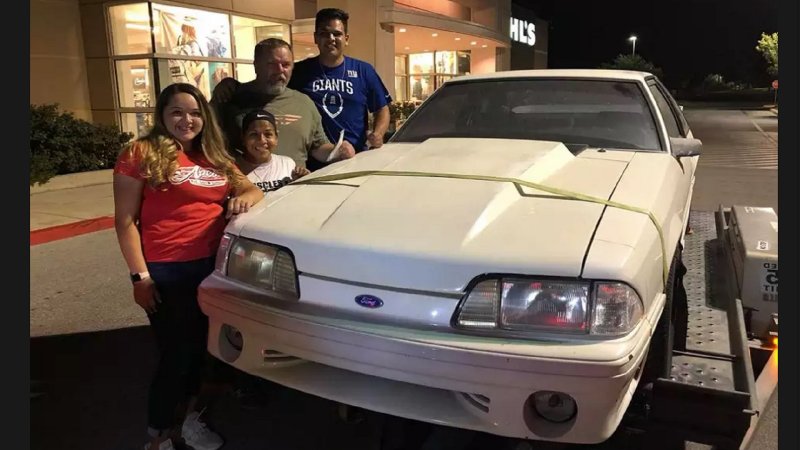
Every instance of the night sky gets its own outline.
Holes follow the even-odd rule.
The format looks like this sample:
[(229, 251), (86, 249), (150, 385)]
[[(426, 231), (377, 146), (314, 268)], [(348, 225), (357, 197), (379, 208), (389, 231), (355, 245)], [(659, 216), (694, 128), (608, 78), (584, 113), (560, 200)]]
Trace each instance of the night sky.
[(548, 67), (553, 68), (594, 68), (605, 62), (613, 60), (619, 53), (631, 53), (631, 45), (627, 38), (632, 34), (637, 35), (636, 52), (663, 70), (665, 82), (671, 89), (678, 89), (698, 83), (710, 73), (721, 73), (726, 80), (750, 83), (755, 87), (766, 86), (772, 78), (766, 74), (766, 63), (755, 47), (762, 31), (769, 33), (778, 31), (778, 0), (612, 0), (608, 1), (576, 0), (514, 0), (514, 2), (532, 9), (543, 19), (549, 22)]

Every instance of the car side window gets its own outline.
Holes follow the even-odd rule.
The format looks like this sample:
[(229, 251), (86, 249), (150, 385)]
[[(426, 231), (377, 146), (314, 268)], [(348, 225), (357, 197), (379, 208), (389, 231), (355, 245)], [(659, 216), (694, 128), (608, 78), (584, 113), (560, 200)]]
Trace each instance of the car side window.
[(682, 137), (677, 120), (671, 108), (667, 99), (655, 83), (651, 82), (648, 85), (655, 99), (664, 121), (669, 137)]
[(682, 111), (678, 108), (681, 108), (675, 103), (676, 108), (679, 110), (675, 113), (678, 115), (680, 124), (682, 127), (682, 134), (684, 137), (688, 135), (689, 131), (689, 125)]
[(680, 107), (673, 97), (669, 94), (665, 86), (658, 80), (656, 80), (656, 85), (659, 89), (664, 94), (672, 108), (673, 112), (677, 117), (679, 125), (681, 129), (681, 135), (685, 137), (688, 135), (689, 130), (689, 126), (682, 111)]

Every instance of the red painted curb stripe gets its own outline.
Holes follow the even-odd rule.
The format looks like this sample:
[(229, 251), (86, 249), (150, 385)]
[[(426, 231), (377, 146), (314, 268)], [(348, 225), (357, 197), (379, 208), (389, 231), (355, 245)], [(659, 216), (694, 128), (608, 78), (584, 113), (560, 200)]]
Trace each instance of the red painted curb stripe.
[(84, 220), (82, 221), (30, 231), (30, 246), (36, 245), (76, 236), (112, 228), (114, 225), (114, 218), (110, 216)]

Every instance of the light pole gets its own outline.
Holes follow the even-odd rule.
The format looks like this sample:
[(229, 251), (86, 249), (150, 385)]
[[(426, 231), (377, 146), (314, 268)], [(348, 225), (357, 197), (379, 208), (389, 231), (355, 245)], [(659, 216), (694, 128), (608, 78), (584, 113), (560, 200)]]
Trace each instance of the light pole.
[(632, 35), (627, 39), (632, 42), (632, 56), (635, 55), (635, 48), (637, 37), (638, 36)]

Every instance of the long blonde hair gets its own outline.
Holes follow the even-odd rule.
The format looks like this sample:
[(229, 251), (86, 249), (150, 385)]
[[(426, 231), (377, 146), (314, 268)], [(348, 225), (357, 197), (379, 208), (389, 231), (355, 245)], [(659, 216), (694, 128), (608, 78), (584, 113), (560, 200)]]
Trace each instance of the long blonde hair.
[(226, 149), (226, 142), (209, 104), (201, 92), (195, 86), (185, 83), (177, 83), (168, 86), (160, 93), (156, 104), (154, 126), (147, 135), (129, 144), (130, 152), (137, 152), (141, 162), (140, 173), (150, 187), (157, 188), (167, 182), (178, 167), (177, 161), (179, 144), (168, 131), (164, 123), (163, 114), (168, 104), (175, 95), (182, 93), (190, 94), (197, 102), (203, 122), (203, 128), (193, 140), (193, 149), (199, 149), (214, 169), (226, 178), (233, 188), (242, 182), (235, 168), (233, 159)]

